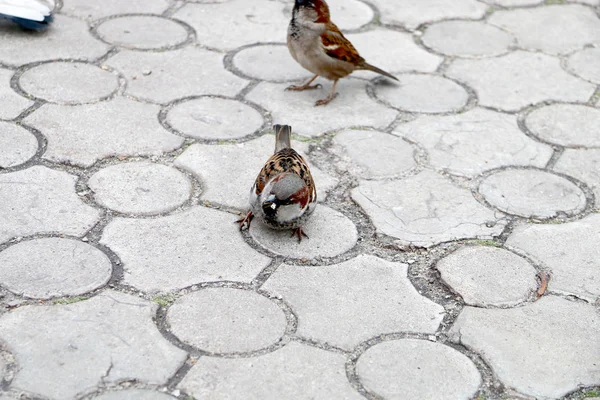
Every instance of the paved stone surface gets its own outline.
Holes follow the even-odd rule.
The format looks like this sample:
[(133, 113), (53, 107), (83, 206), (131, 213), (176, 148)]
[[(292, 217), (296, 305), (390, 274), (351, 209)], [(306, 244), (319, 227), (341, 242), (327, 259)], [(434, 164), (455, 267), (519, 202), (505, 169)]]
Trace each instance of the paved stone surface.
[(389, 262), (370, 255), (363, 255), (349, 261), (334, 265), (318, 267), (305, 267), (290, 265), (282, 265), (262, 288), (287, 300), (298, 316), (299, 321), (297, 335), (311, 339), (320, 340), (332, 345), (350, 350), (360, 343), (378, 334), (405, 331), (431, 333), (435, 332), (444, 315), (443, 308), (418, 294), (407, 278), (407, 265)]
[(422, 145), (428, 152), (429, 163), (437, 169), (468, 177), (477, 175), (487, 170), (512, 165), (544, 167), (550, 159), (553, 152), (551, 147), (539, 143), (525, 136), (518, 126), (514, 117), (504, 114), (478, 108), (457, 115), (439, 116), (425, 116), (399, 126), (392, 132)]
[(475, 394), (481, 382), (480, 374), (472, 361), (462, 354), (452, 348), (436, 343), (423, 340), (409, 339), (404, 339), (380, 343), (369, 349), (360, 357), (357, 366), (357, 372), (363, 384), (369, 389), (387, 399), (438, 399), (442, 400), (469, 399)]
[[(486, 3), (506, 7), (521, 6), (532, 5), (536, 5), (541, 3), (545, 0), (485, 0)], [(569, 1), (571, 0), (566, 0)]]
[(12, 292), (30, 298), (45, 299), (67, 295), (72, 296), (83, 294), (99, 287), (107, 283), (111, 276), (112, 270), (111, 263), (107, 256), (99, 250), (88, 244), (74, 240), (57, 238), (43, 238), (19, 243), (8, 248), (0, 253), (0, 284)]
[(513, 306), (527, 300), (532, 293), (537, 290), (536, 270), (528, 261), (507, 250), (488, 246), (470, 246), (461, 248), (438, 262), (436, 266), (440, 272), (443, 280), (456, 292), (462, 296), (466, 304), (480, 307), (495, 306)]
[(208, 288), (183, 296), (169, 310), (167, 320), (171, 327), (172, 332), (181, 340), (202, 350), (214, 353), (236, 353), (253, 351), (262, 349), (279, 341), (286, 329), (286, 318), (283, 312), (276, 304), (265, 297), (250, 291), (227, 288)]
[(75, 187), (76, 177), (67, 173), (40, 166), (35, 166), (24, 170), (0, 175), (0, 243), (15, 237), (31, 235), (38, 233), (50, 233), (59, 232), (65, 234), (77, 236), (82, 235), (96, 223), (100, 212), (83, 203), (75, 193)]
[(113, 15), (135, 13), (151, 13), (159, 14), (166, 10), (169, 5), (168, 0), (130, 0), (125, 2), (121, 0), (105, 0), (100, 3), (87, 0), (69, 0), (63, 5), (62, 12), (84, 18), (97, 19)]
[(416, 165), (413, 155), (415, 148), (405, 141), (401, 139), (379, 131), (356, 130), (346, 130), (336, 134), (333, 143), (340, 148), (334, 149), (340, 157), (347, 157), (339, 166), (340, 171), (351, 171), (356, 175), (366, 179), (378, 179), (395, 177), (412, 170)]
[(549, 290), (567, 294), (572, 294), (592, 302), (600, 296), (600, 258), (596, 240), (600, 231), (600, 215), (593, 214), (580, 220), (560, 225), (524, 225), (517, 227), (509, 238), (507, 244), (524, 251), (539, 260), (552, 271), (552, 278), (549, 283)]
[(107, 20), (98, 26), (97, 31), (98, 35), (105, 41), (112, 44), (127, 48), (148, 49), (159, 49), (165, 47), (176, 46), (186, 41), (188, 37), (188, 33), (184, 26), (172, 20), (161, 18), (154, 16), (126, 16)]
[(178, 386), (197, 398), (228, 399), (235, 398), (242, 392), (245, 399), (252, 400), (296, 399), (300, 400), (341, 398), (351, 400), (364, 398), (353, 390), (346, 378), (344, 366), (346, 356), (292, 342), (281, 349), (258, 357), (233, 359), (202, 357)]
[(38, 149), (38, 143), (36, 137), (24, 128), (12, 123), (0, 122), (0, 168), (7, 168), (16, 166), (25, 162), (35, 155)]
[[(447, 179), (430, 171), (425, 171), (415, 176), (396, 181), (383, 182), (361, 181), (359, 187), (352, 191), (352, 198), (364, 209), (380, 232), (400, 239), (403, 243), (429, 247), (441, 242), (471, 237), (484, 239), (499, 235), (505, 226), (505, 221), (497, 219), (493, 212), (486, 209), (476, 201), (468, 190), (455, 186)], [(411, 197), (403, 196), (403, 193), (411, 193)]]
[(164, 384), (184, 362), (186, 353), (165, 340), (157, 330), (152, 321), (157, 305), (130, 295), (109, 290), (89, 300), (62, 306), (24, 306), (0, 318), (0, 336), (12, 350), (20, 367), (12, 383), (13, 387), (37, 393), (52, 399), (74, 399), (77, 394), (91, 389), (101, 383), (115, 383), (120, 381), (136, 379), (151, 384)]
[(600, 149), (584, 149), (580, 150), (566, 149), (562, 156), (554, 167), (555, 170), (579, 179), (588, 185), (594, 192), (597, 203), (600, 198), (600, 176), (597, 171), (600, 171)]
[(596, 123), (600, 117), (600, 109), (581, 105), (561, 104), (557, 104), (540, 108), (535, 110), (528, 115), (525, 122), (529, 130), (535, 135), (546, 141), (566, 147), (579, 147), (583, 146), (596, 147), (600, 147), (600, 126)]
[(482, 181), (479, 187), (479, 191), (490, 204), (507, 213), (524, 217), (551, 218), (560, 214), (574, 215), (584, 210), (587, 202), (583, 191), (570, 181), (562, 177), (538, 170), (505, 170), (493, 174)]
[(262, 115), (255, 109), (250, 106), (236, 100), (216, 97), (202, 97), (178, 103), (169, 110), (166, 119), (167, 124), (181, 134), (193, 138), (222, 140), (227, 139), (237, 139), (252, 134), (260, 129), (264, 123)]
[(11, 89), (10, 84), (11, 79), (14, 74), (13, 71), (2, 68), (0, 68), (0, 119), (10, 119), (15, 118), (24, 110), (33, 104), (33, 102), (18, 95)]
[(163, 165), (144, 162), (113, 165), (100, 170), (90, 178), (88, 184), (94, 193), (95, 200), (100, 204), (108, 208), (124, 213), (151, 215), (172, 210), (184, 203), (191, 195), (192, 186), (189, 180), (185, 175), (173, 168)]
[(561, 397), (581, 386), (597, 385), (600, 381), (600, 372), (597, 367), (600, 338), (596, 333), (600, 327), (600, 319), (593, 306), (569, 301), (550, 295), (523, 307), (504, 310), (490, 310), (468, 307), (461, 314), (450, 331), (455, 340), (482, 354), (500, 380), (524, 394), (543, 399)]
[[(98, 160), (106, 157), (160, 154), (162, 152), (171, 151), (181, 146), (183, 139), (168, 132), (160, 125), (156, 117), (159, 107), (154, 105), (140, 103), (120, 97), (110, 101), (81, 106), (47, 105), (26, 118), (25, 122), (40, 130), (48, 139), (48, 147), (44, 155), (45, 159), (88, 167)], [(73, 125), (72, 121), (81, 121)]]
[(595, 90), (593, 85), (569, 74), (560, 67), (560, 61), (556, 58), (540, 53), (533, 53), (521, 51), (516, 51), (505, 56), (494, 58), (478, 60), (455, 60), (449, 68), (447, 74), (452, 77), (464, 82), (474, 88), (477, 93), (480, 105), (497, 108), (506, 111), (517, 111), (526, 106), (550, 100), (569, 102), (585, 102), (591, 97)]
[(251, 78), (274, 82), (279, 82), (307, 80), (311, 77), (311, 73), (303, 68), (292, 58), (286, 45), (282, 44), (263, 44), (255, 46), (247, 47), (238, 52), (233, 58), (233, 65), (245, 75)]
[(176, 398), (167, 394), (148, 390), (136, 389), (129, 389), (131, 390), (126, 390), (111, 392), (106, 392), (94, 399), (101, 400), (172, 400)]
[(597, 48), (586, 48), (571, 55), (567, 62), (568, 68), (577, 75), (593, 83), (600, 84), (600, 71), (596, 67), (600, 62), (600, 48), (596, 47)]

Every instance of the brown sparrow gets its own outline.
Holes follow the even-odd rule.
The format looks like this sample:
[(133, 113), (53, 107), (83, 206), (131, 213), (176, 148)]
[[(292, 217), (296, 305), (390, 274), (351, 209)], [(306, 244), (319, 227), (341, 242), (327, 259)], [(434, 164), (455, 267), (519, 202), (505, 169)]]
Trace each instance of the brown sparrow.
[(313, 212), (316, 207), (317, 196), (314, 182), (308, 166), (303, 157), (291, 148), (291, 127), (286, 125), (274, 125), (276, 136), (275, 153), (267, 161), (259, 173), (251, 190), (249, 198), (251, 208), (246, 217), (237, 221), (240, 225), (240, 229), (249, 228), (251, 221), (255, 217), (268, 226), (275, 229), (293, 229), (292, 236), (297, 235), (299, 242), (304, 237), (309, 237), (302, 231), (302, 226)]
[(334, 81), (332, 90), (328, 97), (316, 102), (317, 106), (327, 104), (337, 96), (335, 92), (336, 86), (339, 79), (347, 76), (355, 70), (370, 70), (395, 80), (399, 80), (392, 75), (366, 62), (358, 53), (352, 44), (344, 36), (337, 26), (331, 21), (328, 5), (324, 0), (295, 0), (292, 16), (288, 29), (287, 44), (292, 57), (304, 68), (316, 75), (302, 86), (290, 86), (285, 90), (294, 90), (298, 91), (316, 88), (320, 85), (309, 86), (318, 76)]

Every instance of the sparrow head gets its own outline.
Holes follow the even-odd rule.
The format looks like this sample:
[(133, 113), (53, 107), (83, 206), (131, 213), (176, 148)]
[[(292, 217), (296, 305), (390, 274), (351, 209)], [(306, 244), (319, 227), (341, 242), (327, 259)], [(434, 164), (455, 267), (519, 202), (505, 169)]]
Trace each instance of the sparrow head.
[(298, 13), (298, 17), (305, 21), (316, 23), (328, 23), (330, 20), (330, 15), (328, 6), (325, 0), (295, 0), (294, 14)]
[(291, 221), (302, 215), (308, 205), (310, 192), (304, 181), (298, 175), (290, 173), (281, 173), (267, 183), (260, 197), (261, 207), (267, 219), (272, 219), (281, 222)]

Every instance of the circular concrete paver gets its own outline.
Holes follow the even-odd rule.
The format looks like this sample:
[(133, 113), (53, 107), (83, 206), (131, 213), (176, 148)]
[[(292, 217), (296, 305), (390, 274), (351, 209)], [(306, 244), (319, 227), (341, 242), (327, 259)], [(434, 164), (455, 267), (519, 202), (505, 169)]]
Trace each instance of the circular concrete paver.
[(600, 85), (600, 68), (597, 67), (600, 65), (600, 48), (596, 47), (594, 48), (586, 48), (571, 55), (568, 59), (567, 64), (571, 71), (582, 78)]
[(292, 58), (286, 45), (282, 44), (264, 44), (262, 45), (248, 47), (238, 52), (233, 58), (233, 65), (244, 74), (250, 77), (257, 79), (274, 82), (292, 81), (308, 79), (312, 76), (311, 72), (304, 69)]
[(182, 204), (190, 197), (192, 187), (190, 182), (184, 174), (173, 168), (163, 165), (144, 162), (134, 162), (109, 166), (99, 171), (91, 177), (88, 184), (93, 191), (95, 200), (101, 205), (119, 212), (125, 213), (151, 215), (173, 210)]
[(159, 49), (165, 47), (176, 46), (186, 41), (188, 37), (188, 32), (181, 24), (163, 17), (155, 16), (147, 16), (137, 15), (135, 16), (124, 16), (106, 20), (97, 27), (97, 32), (100, 37), (108, 43), (128, 48), (139, 49)]
[(525, 122), (530, 131), (535, 135), (546, 141), (559, 145), (567, 147), (600, 147), (600, 109), (583, 105), (565, 104), (555, 104), (536, 109), (527, 116)]
[(507, 213), (524, 217), (551, 218), (561, 213), (572, 215), (579, 213), (586, 207), (587, 200), (582, 190), (567, 179), (544, 171), (536, 170), (517, 170), (513, 169), (496, 172), (482, 181), (478, 190), (491, 205)]
[(421, 39), (425, 45), (438, 52), (446, 55), (464, 57), (494, 56), (506, 53), (510, 50), (510, 46), (515, 43), (515, 39), (508, 33), (498, 28), (479, 21), (453, 21), (444, 21), (430, 25), (425, 31)]
[(29, 159), (34, 156), (38, 148), (38, 143), (36, 137), (24, 128), (14, 124), (6, 122), (0, 122), (0, 168), (7, 168), (16, 166), (25, 162)]
[(169, 309), (167, 318), (173, 333), (181, 340), (202, 350), (215, 353), (234, 353), (254, 351), (267, 347), (279, 341), (287, 327), (286, 317), (282, 310), (273, 302), (254, 292), (244, 290), (228, 288), (208, 288), (183, 296)]
[(99, 396), (94, 398), (97, 400), (172, 400), (177, 399), (172, 396), (165, 393), (157, 392), (149, 390), (139, 389), (130, 389), (126, 390), (111, 392), (106, 392)]
[(62, 104), (85, 103), (97, 101), (112, 95), (119, 87), (118, 76), (110, 72), (102, 69), (94, 65), (80, 62), (59, 61), (40, 64), (26, 71), (19, 79), (19, 84), (24, 91), (32, 96), (52, 102)]
[(359, 378), (366, 388), (389, 400), (402, 399), (425, 399), (448, 400), (470, 399), (474, 395), (481, 383), (481, 376), (476, 367), (470, 359), (450, 347), (424, 340), (410, 339), (402, 339), (377, 344), (366, 351), (358, 360), (356, 367)]

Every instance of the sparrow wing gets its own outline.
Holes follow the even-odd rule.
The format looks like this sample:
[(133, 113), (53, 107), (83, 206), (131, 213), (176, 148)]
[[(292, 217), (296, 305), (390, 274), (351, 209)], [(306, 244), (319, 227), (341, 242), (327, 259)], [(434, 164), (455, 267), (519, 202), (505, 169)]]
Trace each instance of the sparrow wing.
[(321, 40), (325, 53), (329, 56), (335, 59), (348, 62), (357, 65), (363, 64), (364, 60), (358, 53), (352, 44), (343, 34), (335, 24), (329, 23), (327, 28), (321, 36)]

